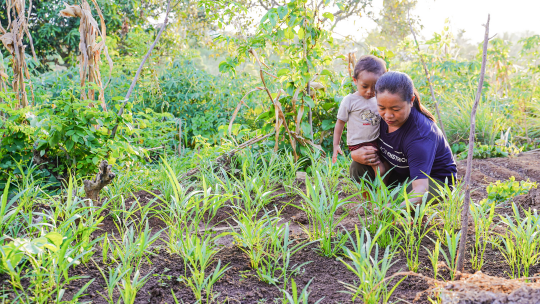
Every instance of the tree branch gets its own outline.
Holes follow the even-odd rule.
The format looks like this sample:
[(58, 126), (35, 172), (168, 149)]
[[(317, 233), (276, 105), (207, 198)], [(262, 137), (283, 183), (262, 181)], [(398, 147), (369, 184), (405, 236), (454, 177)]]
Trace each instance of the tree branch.
[[(128, 91), (121, 107), (118, 113), (119, 118), (123, 113), (124, 109), (129, 100), (131, 94), (135, 86), (145, 63), (151, 54), (155, 46), (159, 40), (168, 23), (168, 18), (170, 11), (170, 4), (171, 0), (168, 0), (167, 5), (167, 9), (165, 17), (164, 22), (156, 38), (153, 43), (148, 50), (141, 63), (132, 82)], [(119, 123), (118, 119), (116, 124), (113, 128), (111, 134), (111, 139), (114, 139)]]

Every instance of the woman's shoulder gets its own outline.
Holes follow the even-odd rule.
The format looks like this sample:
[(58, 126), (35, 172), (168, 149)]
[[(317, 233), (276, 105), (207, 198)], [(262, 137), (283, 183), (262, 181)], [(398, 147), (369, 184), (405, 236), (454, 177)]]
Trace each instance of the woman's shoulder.
[(437, 128), (436, 123), (431, 120), (415, 108), (412, 108), (410, 117), (411, 118), (411, 130), (421, 136), (428, 136), (435, 134)]

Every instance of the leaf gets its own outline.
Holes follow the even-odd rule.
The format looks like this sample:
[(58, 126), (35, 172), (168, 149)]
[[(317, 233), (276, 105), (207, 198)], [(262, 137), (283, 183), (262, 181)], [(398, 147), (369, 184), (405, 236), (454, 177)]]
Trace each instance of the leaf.
[(294, 33), (295, 35), (294, 29), (290, 27), (289, 27), (285, 29), (284, 34), (285, 38), (288, 39), (293, 39), (294, 37)]
[(274, 9), (269, 13), (268, 17), (271, 25), (274, 27), (276, 26), (278, 18), (278, 16), (275, 9)]
[(311, 108), (314, 108), (315, 106), (313, 99), (309, 96), (304, 96), (303, 99), (306, 104)]
[(288, 14), (288, 10), (287, 6), (281, 6), (277, 8), (278, 15), (280, 19), (282, 19)]
[(301, 28), (299, 29), (297, 34), (298, 34), (299, 39), (303, 39), (305, 34), (303, 28)]
[(325, 69), (324, 68), (320, 74), (322, 75), (331, 76), (332, 76), (331, 72), (329, 70)]
[(338, 106), (338, 103), (334, 102), (330, 102), (328, 103), (324, 103), (322, 106), (322, 108), (326, 111), (328, 111), (333, 108)]
[(329, 20), (333, 22), (334, 20), (334, 16), (333, 14), (329, 12), (325, 12), (323, 15), (324, 19), (325, 18), (331, 19)]
[(278, 77), (280, 77), (288, 74), (290, 70), (291, 69), (285, 68), (281, 69), (280, 69), (277, 74)]
[(70, 151), (73, 149), (75, 143), (73, 142), (75, 141), (69, 140), (66, 143), (66, 148), (69, 152)]
[(44, 236), (52, 242), (52, 243), (58, 247), (62, 244), (63, 240), (63, 239), (62, 235), (57, 232), (50, 232)]
[(334, 126), (334, 122), (331, 120), (323, 120), (321, 126), (324, 131), (332, 129)]

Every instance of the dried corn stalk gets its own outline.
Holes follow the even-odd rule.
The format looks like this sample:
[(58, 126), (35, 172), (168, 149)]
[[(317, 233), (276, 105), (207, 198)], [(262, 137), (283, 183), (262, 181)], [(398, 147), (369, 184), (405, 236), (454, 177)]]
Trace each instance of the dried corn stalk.
[[(31, 86), (29, 70), (25, 60), (25, 50), (26, 46), (22, 43), (26, 34), (29, 40), (34, 59), (37, 59), (33, 47), (32, 38), (29, 32), (26, 13), (26, 0), (7, 0), (6, 5), (8, 21), (7, 30), (0, 24), (0, 31), (2, 34), (0, 38), (4, 46), (12, 56), (13, 79), (12, 84), (13, 91), (17, 93), (17, 99), (21, 107), (28, 107), (28, 100), (26, 90), (26, 80)], [(32, 4), (30, 0), (28, 12), (28, 16), (30, 16)], [(1, 78), (7, 78), (5, 71), (1, 71)], [(33, 93), (31, 88), (32, 96), (33, 98)]]
[[(81, 0), (81, 5), (69, 5), (65, 3), (66, 8), (59, 13), (60, 16), (67, 17), (77, 17), (81, 19), (79, 28), (80, 36), (80, 40), (79, 49), (81, 53), (79, 56), (80, 72), (81, 98), (86, 99), (94, 100), (95, 89), (89, 89), (87, 93), (84, 87), (86, 82), (95, 83), (99, 89), (99, 97), (98, 99), (101, 103), (103, 110), (107, 111), (104, 95), (104, 88), (101, 77), (99, 66), (101, 52), (104, 51), (108, 61), (110, 70), (109, 75), (112, 73), (112, 68), (113, 64), (108, 52), (106, 44), (106, 28), (103, 15), (96, 1), (92, 0), (95, 7), (100, 18), (101, 30), (92, 14), (89, 3), (85, 0)], [(97, 36), (101, 37), (101, 42), (96, 42)]]

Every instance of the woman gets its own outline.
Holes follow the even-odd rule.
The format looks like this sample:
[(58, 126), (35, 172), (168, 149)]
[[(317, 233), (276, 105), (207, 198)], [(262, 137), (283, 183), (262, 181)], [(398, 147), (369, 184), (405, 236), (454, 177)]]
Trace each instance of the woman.
[(380, 124), (379, 149), (372, 147), (363, 147), (351, 153), (353, 161), (350, 168), (350, 176), (358, 181), (366, 175), (373, 180), (376, 175), (371, 166), (378, 165), (381, 161), (389, 172), (385, 182), (389, 185), (412, 180), (412, 184), (406, 189), (412, 198), (411, 202), (416, 203), (421, 201), (423, 195), (428, 192), (428, 201), (436, 195), (437, 183), (451, 183), (456, 178), (457, 168), (448, 143), (437, 125), (434, 117), (427, 109), (422, 106), (417, 92), (410, 77), (406, 73), (396, 72), (387, 72), (378, 79), (375, 89), (379, 113), (382, 119)]

